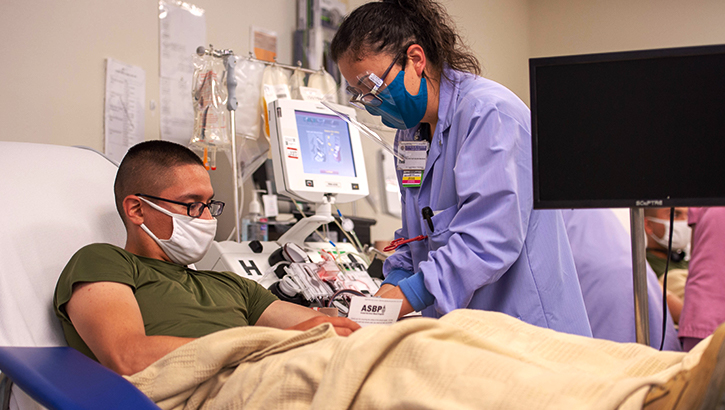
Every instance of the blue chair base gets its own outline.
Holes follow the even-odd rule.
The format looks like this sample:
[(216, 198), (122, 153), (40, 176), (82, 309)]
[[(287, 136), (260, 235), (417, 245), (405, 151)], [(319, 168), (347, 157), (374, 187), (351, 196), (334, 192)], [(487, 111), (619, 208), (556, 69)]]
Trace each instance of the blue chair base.
[(71, 409), (152, 409), (159, 410), (158, 406), (128, 381), (122, 377), (70, 347), (0, 347), (0, 370), (28, 395), (46, 408), (62, 410)]

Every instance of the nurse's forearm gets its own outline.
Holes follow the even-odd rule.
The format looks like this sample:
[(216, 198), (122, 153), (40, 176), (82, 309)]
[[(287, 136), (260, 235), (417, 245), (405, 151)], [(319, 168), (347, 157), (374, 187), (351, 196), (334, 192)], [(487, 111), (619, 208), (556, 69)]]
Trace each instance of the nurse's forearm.
[(395, 288), (395, 286), (390, 284), (382, 284), (382, 285), (379, 289), (375, 294), (374, 296), (379, 297), (381, 296), (388, 291), (394, 288)]
[(380, 297), (384, 298), (397, 299), (401, 299), (403, 302), (400, 312), (398, 316), (399, 318), (415, 311), (399, 287), (396, 286), (391, 288), (385, 292), (379, 295)]

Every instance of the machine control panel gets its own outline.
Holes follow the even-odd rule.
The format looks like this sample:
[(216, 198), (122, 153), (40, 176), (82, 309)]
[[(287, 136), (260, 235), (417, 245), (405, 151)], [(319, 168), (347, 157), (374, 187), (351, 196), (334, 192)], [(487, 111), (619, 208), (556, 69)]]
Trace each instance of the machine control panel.
[[(328, 243), (316, 242), (305, 243), (303, 247), (288, 249), (273, 242), (240, 242), (226, 241), (214, 243), (203, 259), (196, 264), (196, 269), (234, 272), (238, 275), (255, 281), (272, 291), (283, 299), (288, 296), (290, 301), (310, 306), (324, 306), (338, 291), (353, 291), (365, 295), (374, 295), (379, 288), (380, 280), (371, 278), (367, 271), (367, 266), (364, 259), (351, 244), (339, 243), (334, 247)], [(285, 251), (285, 257), (280, 256)]]

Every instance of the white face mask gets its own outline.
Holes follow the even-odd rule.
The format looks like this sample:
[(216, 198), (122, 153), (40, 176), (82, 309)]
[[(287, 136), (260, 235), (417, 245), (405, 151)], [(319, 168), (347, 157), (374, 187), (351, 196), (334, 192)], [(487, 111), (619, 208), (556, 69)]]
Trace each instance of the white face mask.
[[(681, 220), (674, 221), (672, 239), (672, 250), (683, 250), (687, 248), (691, 239), (691, 228), (688, 226), (687, 221)], [(669, 220), (665, 220), (651, 217), (646, 218), (653, 222), (664, 225), (664, 234), (662, 238), (652, 235), (652, 238), (659, 244), (665, 248), (668, 247), (670, 223)]]
[(139, 198), (155, 209), (173, 218), (173, 229), (171, 237), (166, 240), (159, 239), (142, 223), (141, 228), (153, 239), (173, 262), (185, 266), (199, 261), (204, 256), (211, 246), (216, 233), (217, 223), (216, 219), (209, 220), (173, 213), (143, 198)]

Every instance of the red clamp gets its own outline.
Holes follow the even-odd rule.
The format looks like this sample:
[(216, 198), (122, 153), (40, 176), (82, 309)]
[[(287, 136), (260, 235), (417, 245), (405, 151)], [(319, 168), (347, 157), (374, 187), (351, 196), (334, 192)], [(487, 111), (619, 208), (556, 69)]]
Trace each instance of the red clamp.
[(405, 244), (416, 241), (420, 241), (424, 240), (429, 237), (425, 235), (420, 235), (410, 239), (400, 238), (393, 240), (389, 245), (384, 248), (384, 252), (390, 252)]

